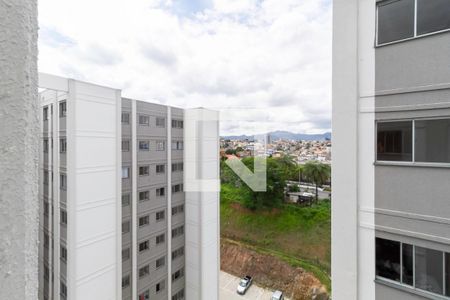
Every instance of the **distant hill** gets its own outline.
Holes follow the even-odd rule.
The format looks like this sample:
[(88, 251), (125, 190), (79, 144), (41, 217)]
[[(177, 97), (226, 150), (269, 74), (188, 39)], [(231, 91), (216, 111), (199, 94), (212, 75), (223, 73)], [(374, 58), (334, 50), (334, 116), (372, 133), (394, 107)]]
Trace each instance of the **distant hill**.
[[(279, 139), (290, 140), (298, 140), (296, 141), (303, 140), (310, 141), (314, 140), (318, 140), (318, 141), (330, 139), (331, 141), (331, 132), (327, 132), (322, 134), (308, 134), (294, 133), (286, 131), (276, 131), (268, 133), (274, 141)], [(246, 139), (253, 140), (254, 136), (241, 135), (239, 136), (222, 136), (223, 139), (236, 140), (244, 140)]]

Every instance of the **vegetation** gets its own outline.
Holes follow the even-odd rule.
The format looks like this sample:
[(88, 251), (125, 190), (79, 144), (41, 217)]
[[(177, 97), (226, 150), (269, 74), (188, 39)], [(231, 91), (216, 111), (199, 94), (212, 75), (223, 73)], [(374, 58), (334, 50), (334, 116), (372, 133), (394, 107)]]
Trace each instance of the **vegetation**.
[[(284, 203), (285, 182), (290, 179), (304, 176), (307, 181), (315, 183), (316, 187), (326, 182), (329, 178), (330, 171), (329, 167), (318, 163), (309, 163), (299, 166), (289, 157), (267, 159), (267, 192), (253, 192), (223, 161), (221, 167), (222, 186), (221, 191), (221, 233), (223, 238), (231, 239), (255, 248), (259, 251), (270, 253), (290, 263), (295, 266), (299, 266), (315, 274), (318, 279), (329, 288), (330, 284), (329, 276), (330, 272), (331, 240), (331, 205), (329, 200), (323, 200), (309, 207), (304, 207), (293, 204)], [(253, 168), (253, 158), (245, 158), (241, 161), (252, 170)], [(298, 186), (289, 188), (297, 192)]]

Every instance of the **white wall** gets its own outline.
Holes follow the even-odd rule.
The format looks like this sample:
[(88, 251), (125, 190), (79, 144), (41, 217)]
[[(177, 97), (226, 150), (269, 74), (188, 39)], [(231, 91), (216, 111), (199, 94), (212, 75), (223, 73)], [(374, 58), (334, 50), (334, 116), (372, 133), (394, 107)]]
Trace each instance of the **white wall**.
[[(186, 300), (218, 300), (219, 284), (220, 244), (219, 183), (219, 143), (218, 112), (201, 109), (185, 110), (185, 126), (184, 135), (185, 147), (184, 158), (185, 166), (184, 170), (185, 176), (184, 182), (186, 194), (185, 208), (186, 264)], [(200, 120), (206, 120), (206, 122), (197, 122)]]
[(0, 281), (0, 299), (16, 300), (21, 299), (37, 299), (38, 295), (38, 170), (39, 146), (39, 107), (37, 91), (37, 9), (35, 0), (0, 0), (0, 144)]
[(68, 299), (120, 299), (121, 295), (121, 256), (121, 191), (120, 187), (121, 153), (120, 146), (121, 134), (120, 130), (121, 100), (120, 91), (73, 80), (69, 80), (69, 94), (67, 103), (67, 143), (68, 197), (67, 201), (68, 209)]

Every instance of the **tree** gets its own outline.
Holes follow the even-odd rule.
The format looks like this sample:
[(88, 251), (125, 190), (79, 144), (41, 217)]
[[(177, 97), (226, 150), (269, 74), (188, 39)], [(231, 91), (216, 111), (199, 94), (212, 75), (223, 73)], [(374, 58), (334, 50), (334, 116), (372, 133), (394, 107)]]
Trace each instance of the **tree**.
[(307, 162), (304, 166), (304, 173), (307, 178), (312, 182), (315, 184), (315, 188), (316, 196), (315, 195), (316, 203), (318, 200), (318, 186), (323, 184), (330, 178), (331, 174), (331, 169), (329, 165), (327, 164), (319, 163), (321, 162), (309, 161), (311, 162)]

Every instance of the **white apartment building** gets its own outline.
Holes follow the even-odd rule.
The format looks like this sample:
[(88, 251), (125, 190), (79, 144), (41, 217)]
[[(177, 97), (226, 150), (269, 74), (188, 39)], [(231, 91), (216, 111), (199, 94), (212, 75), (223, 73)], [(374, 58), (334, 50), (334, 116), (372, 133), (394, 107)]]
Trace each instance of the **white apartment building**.
[[(170, 300), (193, 299), (217, 299), (219, 266), (218, 127), (217, 113), (202, 109), (187, 110), (123, 98), (121, 91), (75, 80), (40, 74), (40, 94), (42, 109), (40, 176), (40, 201), (41, 209), (39, 263), (39, 299), (136, 299), (141, 300), (166, 299)], [(193, 187), (191, 183), (206, 178), (214, 189), (200, 189)], [(186, 154), (186, 149), (196, 148), (195, 153)], [(200, 117), (205, 115), (209, 118), (205, 123)], [(195, 177), (189, 176), (195, 168)]]

